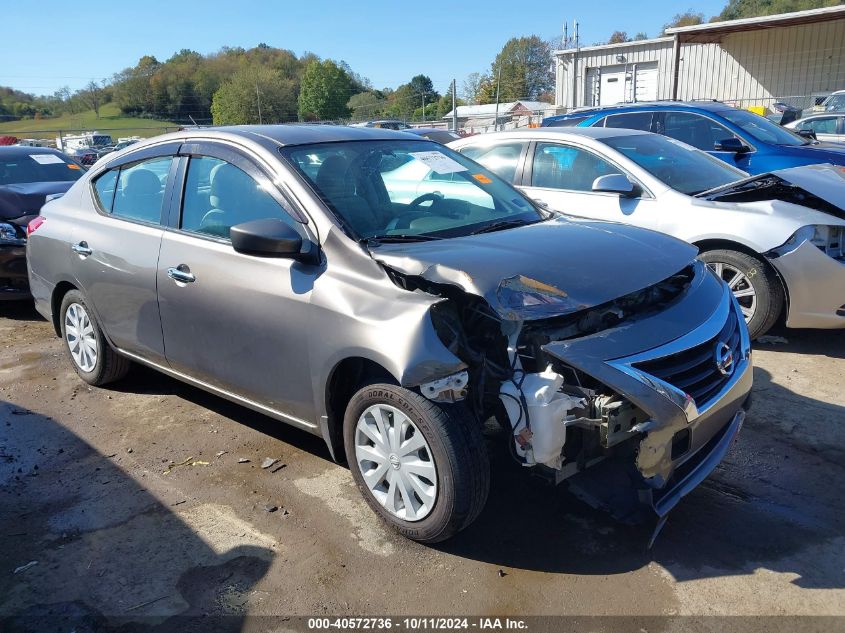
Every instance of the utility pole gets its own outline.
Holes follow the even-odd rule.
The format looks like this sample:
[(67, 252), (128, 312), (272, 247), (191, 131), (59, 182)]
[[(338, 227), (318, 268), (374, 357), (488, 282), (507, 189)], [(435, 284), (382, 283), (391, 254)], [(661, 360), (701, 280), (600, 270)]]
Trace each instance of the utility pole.
[(501, 69), (501, 60), (498, 65), (497, 74), (497, 79), (496, 96), (495, 105), (496, 103), (495, 112), (494, 127), (494, 131), (498, 131), (498, 117), (499, 109), (500, 91)]
[(425, 122), (426, 118), (425, 109), (425, 92), (421, 93), (422, 101), (422, 121)]
[(577, 79), (579, 50), (580, 46), (579, 37), (579, 25), (576, 19), (574, 23), (574, 50), (572, 60), (572, 109), (577, 108), (577, 99), (578, 83)]
[(456, 87), (456, 81), (453, 77), (452, 86), (452, 130), (457, 132), (457, 120)]
[(257, 100), (257, 104), (259, 120), (259, 124), (263, 124), (261, 112), (260, 98), (260, 94), (258, 85), (257, 82), (255, 86), (256, 90)]

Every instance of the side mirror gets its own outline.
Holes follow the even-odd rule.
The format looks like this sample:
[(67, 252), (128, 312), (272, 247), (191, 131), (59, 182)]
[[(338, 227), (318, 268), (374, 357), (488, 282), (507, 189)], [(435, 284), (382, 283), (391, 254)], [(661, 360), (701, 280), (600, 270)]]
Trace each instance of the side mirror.
[(799, 136), (803, 137), (808, 139), (817, 140), (817, 137), (815, 131), (810, 129), (800, 129), (796, 130)]
[(714, 150), (719, 151), (730, 152), (740, 154), (751, 151), (750, 147), (744, 144), (739, 138), (731, 137), (714, 143)]
[(302, 247), (302, 237), (287, 223), (279, 219), (268, 218), (245, 222), (231, 227), (230, 232), (231, 243), (235, 251), (247, 254), (269, 257), (276, 257), (299, 258)]
[(639, 193), (639, 188), (626, 177), (622, 174), (608, 174), (595, 179), (592, 185), (592, 192), (615, 193), (625, 197), (636, 197)]

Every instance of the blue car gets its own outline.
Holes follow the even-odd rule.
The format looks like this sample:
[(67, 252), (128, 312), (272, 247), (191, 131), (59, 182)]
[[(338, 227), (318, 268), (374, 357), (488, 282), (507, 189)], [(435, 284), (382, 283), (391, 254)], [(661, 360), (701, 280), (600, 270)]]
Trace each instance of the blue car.
[(582, 109), (563, 115), (548, 117), (543, 120), (542, 126), (615, 127), (655, 132), (678, 140), (709, 153), (753, 175), (786, 168), (822, 163), (845, 165), (845, 144), (819, 142), (796, 134), (750, 111), (735, 108), (719, 102), (672, 102), (663, 102), (628, 104), (606, 107)]

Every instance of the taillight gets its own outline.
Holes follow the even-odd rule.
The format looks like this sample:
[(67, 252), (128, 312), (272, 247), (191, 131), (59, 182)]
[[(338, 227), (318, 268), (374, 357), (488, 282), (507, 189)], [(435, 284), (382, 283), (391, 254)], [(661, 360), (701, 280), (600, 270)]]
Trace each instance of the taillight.
[(47, 219), (41, 216), (37, 216), (28, 223), (26, 231), (28, 236), (35, 232), (45, 221)]

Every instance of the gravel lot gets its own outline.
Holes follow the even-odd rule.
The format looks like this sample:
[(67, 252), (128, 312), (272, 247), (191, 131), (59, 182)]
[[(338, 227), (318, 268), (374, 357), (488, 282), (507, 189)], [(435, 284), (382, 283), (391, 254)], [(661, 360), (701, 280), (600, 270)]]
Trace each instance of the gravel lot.
[[(494, 482), (486, 510), (472, 527), (442, 546), (429, 547), (402, 540), (383, 527), (359, 497), (347, 470), (331, 462), (322, 440), (140, 367), (112, 389), (90, 388), (77, 378), (50, 326), (28, 306), (0, 304), (0, 541), (0, 616), (13, 630), (43, 614), (84, 614), (94, 621), (163, 623), (176, 614), (515, 614), (643, 615), (714, 614), (845, 614), (845, 332), (781, 331), (789, 343), (756, 345), (754, 405), (739, 440), (716, 472), (675, 510), (651, 552), (643, 529), (625, 527), (576, 501), (567, 491), (546, 486), (510, 461), (500, 436), (490, 435)], [(267, 456), (281, 460), (269, 469), (260, 468)]]

